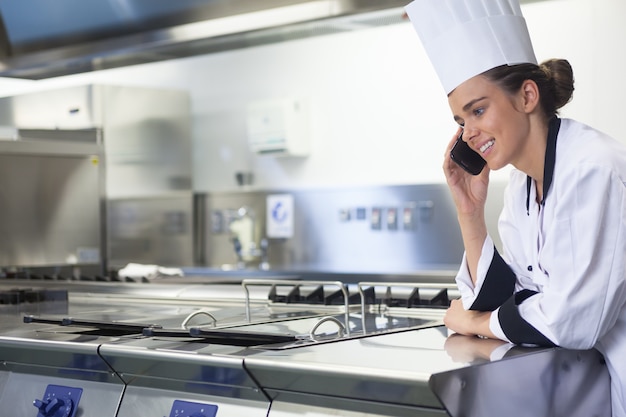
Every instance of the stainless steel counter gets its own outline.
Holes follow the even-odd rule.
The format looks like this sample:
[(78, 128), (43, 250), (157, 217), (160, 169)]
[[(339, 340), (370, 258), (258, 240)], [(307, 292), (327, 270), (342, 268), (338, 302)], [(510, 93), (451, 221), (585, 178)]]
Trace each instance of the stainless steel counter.
[[(82, 394), (70, 417), (204, 416), (231, 417), (344, 416), (348, 417), (473, 416), (610, 416), (607, 368), (598, 352), (510, 346), (497, 341), (451, 335), (440, 321), (445, 309), (436, 305), (403, 307), (384, 299), (389, 289), (363, 292), (369, 304), (350, 303), (346, 312), (342, 304), (308, 304), (279, 301), (290, 295), (309, 296), (320, 291), (310, 281), (294, 290), (288, 282), (265, 285), (248, 285), (248, 309), (245, 288), (238, 284), (110, 283), (41, 281), (38, 285), (47, 291), (68, 288), (67, 300), (60, 299), (46, 309), (30, 304), (5, 305), (0, 333), (0, 409), (11, 409), (15, 415), (36, 417), (38, 411), (32, 401), (49, 398), (45, 392), (56, 389)], [(0, 284), (0, 289), (15, 288), (15, 281)], [(421, 288), (421, 297), (428, 297), (428, 288)], [(310, 329), (325, 320), (315, 333)], [(332, 285), (322, 285), (325, 295)], [(347, 287), (352, 301), (354, 287)], [(23, 323), (23, 316), (34, 322)]]
[[(512, 347), (493, 340), (485, 340), (456, 335), (451, 337), (443, 325), (431, 328), (280, 352), (265, 352), (246, 358), (246, 367), (275, 402), (308, 404), (331, 409), (339, 405), (353, 412), (365, 412), (380, 415), (409, 416), (421, 415), (429, 416), (442, 415), (476, 417), (509, 415), (520, 416), (569, 416), (610, 415), (608, 375), (601, 355), (595, 351), (571, 351), (559, 349)], [(503, 351), (499, 356), (494, 347)]]

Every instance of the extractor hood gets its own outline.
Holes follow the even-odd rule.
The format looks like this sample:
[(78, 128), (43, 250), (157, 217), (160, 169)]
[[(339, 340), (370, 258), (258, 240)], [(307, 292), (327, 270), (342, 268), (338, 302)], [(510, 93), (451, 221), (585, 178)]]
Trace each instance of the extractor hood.
[(102, 0), (95, 1), (75, 0), (32, 0), (26, 1), (0, 0), (0, 76), (29, 79), (39, 79), (205, 54), (320, 35), (349, 31), (402, 22), (404, 6), (409, 0)]

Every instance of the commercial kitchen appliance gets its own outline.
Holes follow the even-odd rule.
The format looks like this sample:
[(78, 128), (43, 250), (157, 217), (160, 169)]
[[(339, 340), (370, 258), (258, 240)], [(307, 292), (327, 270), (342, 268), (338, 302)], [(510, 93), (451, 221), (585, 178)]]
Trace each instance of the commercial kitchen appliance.
[(190, 108), (188, 93), (175, 90), (90, 84), (29, 93), (0, 98), (0, 228), (3, 238), (0, 242), (0, 266), (12, 269), (31, 268), (48, 268), (51, 274), (58, 268), (73, 266), (84, 269), (107, 269), (108, 264), (123, 264), (130, 261), (181, 264), (192, 264), (192, 218)]
[(347, 416), (351, 417), (414, 416), (610, 416), (609, 377), (601, 356), (596, 350), (574, 351), (558, 348), (519, 347), (485, 339), (451, 335), (442, 324), (442, 315), (451, 298), (459, 296), (449, 277), (414, 274), (396, 282), (364, 281), (356, 277), (348, 285), (329, 273), (318, 280), (269, 273), (240, 280), (235, 276), (213, 274), (155, 278), (141, 282), (128, 282), (117, 276), (90, 281), (66, 280), (61, 277), (7, 277), (0, 280), (3, 320), (0, 329), (0, 409), (21, 416), (211, 417), (258, 416)]
[[(264, 0), (155, 0), (147, 4), (138, 3), (128, 4), (112, 0), (104, 0), (88, 6), (70, 1), (59, 0), (52, 4), (42, 0), (30, 5), (41, 12), (34, 14), (18, 3), (0, 2), (0, 76), (39, 79), (186, 57), (329, 34), (340, 33), (402, 22), (402, 7), (406, 4), (399, 0)], [(46, 16), (45, 24), (41, 24), (41, 16)]]

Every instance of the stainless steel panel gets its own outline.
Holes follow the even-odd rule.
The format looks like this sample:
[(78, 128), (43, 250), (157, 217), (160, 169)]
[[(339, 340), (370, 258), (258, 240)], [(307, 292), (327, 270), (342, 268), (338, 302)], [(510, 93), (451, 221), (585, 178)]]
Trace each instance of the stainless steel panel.
[(83, 390), (78, 406), (78, 416), (116, 417), (119, 404), (123, 394), (123, 385), (92, 381), (76, 380), (70, 377), (62, 378), (43, 377), (39, 375), (16, 373), (5, 373), (9, 376), (4, 383), (0, 382), (0, 406), (6, 415), (17, 416), (37, 416), (37, 411), (32, 402), (37, 399), (41, 400), (49, 384), (75, 388), (82, 388)]
[[(444, 184), (425, 184), (421, 185), (364, 187), (343, 189), (261, 191), (233, 193), (214, 193), (206, 195), (205, 213), (206, 237), (203, 258), (208, 266), (219, 267), (223, 264), (235, 265), (237, 260), (228, 227), (239, 207), (247, 207), (254, 215), (256, 248), (260, 246), (260, 240), (266, 236), (267, 216), (266, 197), (273, 194), (292, 194), (294, 201), (294, 234), (292, 238), (269, 238), (269, 267), (277, 270), (357, 273), (405, 273), (428, 270), (453, 271), (457, 269), (463, 252), (462, 242), (456, 218), (456, 212), (447, 188)], [(380, 228), (372, 227), (372, 213), (374, 209), (382, 209)], [(395, 227), (387, 223), (387, 212), (390, 208), (396, 210), (397, 215)], [(406, 228), (403, 223), (403, 213), (406, 208), (412, 217), (412, 223)], [(258, 256), (255, 262), (249, 262), (249, 266), (258, 267), (260, 260)]]
[[(11, 31), (12, 37), (1, 38), (0, 47), (0, 55), (4, 55), (0, 67), (1, 76), (37, 79), (203, 54), (332, 33), (343, 32), (401, 22), (404, 2), (397, 0), (376, 1), (368, 0), (227, 0), (200, 1), (191, 0), (187, 2), (156, 2), (144, 8), (136, 4), (126, 5), (120, 13), (118, 3), (104, 1), (97, 7), (82, 9), (74, 3), (59, 1), (54, 5), (55, 12), (67, 18), (58, 26), (48, 24), (44, 37), (23, 30), (34, 25), (30, 14), (15, 8), (1, 6), (9, 30), (18, 28), (17, 33), (27, 37), (26, 41)], [(364, 18), (361, 14), (375, 11), (384, 18)], [(49, 3), (43, 1), (34, 6), (45, 13)], [(76, 20), (70, 16), (78, 16), (78, 27)]]
[(192, 265), (193, 250), (191, 172), (190, 105), (188, 95), (180, 91), (106, 86), (101, 86), (102, 106), (106, 119), (104, 127), (104, 142), (106, 157), (106, 177), (108, 206), (107, 228), (110, 265), (122, 266), (129, 262), (174, 265)]
[[(98, 144), (99, 131), (94, 130), (84, 131), (71, 131), (63, 130), (61, 131), (45, 131), (48, 139), (40, 138), (34, 140), (27, 138), (20, 137), (20, 140), (0, 140), (0, 154), (7, 155), (25, 155), (75, 157), (96, 156), (103, 158), (102, 146)], [(81, 138), (76, 140), (77, 133)], [(66, 136), (72, 135), (71, 140)]]
[(81, 8), (79, 3), (58, 0), (52, 5), (44, 0), (28, 3), (44, 15), (53, 7), (55, 14), (67, 18), (59, 20), (57, 25), (47, 22), (45, 32), (33, 32), (23, 29), (39, 25), (37, 20), (33, 23), (31, 10), (1, 5), (8, 33), (0, 38), (1, 76), (38, 79), (216, 52), (333, 33), (337, 33), (402, 22), (402, 8), (408, 2), (400, 0), (272, 0), (154, 1), (143, 7), (137, 2), (119, 4), (113, 0), (97, 2), (98, 7)]
[(131, 87), (98, 86), (104, 120), (104, 143), (107, 160), (107, 198), (136, 198), (165, 195), (174, 192), (188, 192), (191, 198), (191, 165), (190, 103), (188, 94), (182, 91)]
[(450, 416), (444, 410), (430, 409), (418, 407), (404, 407), (396, 404), (356, 401), (311, 395), (299, 395), (295, 393), (281, 394), (277, 396), (278, 400), (272, 401), (271, 410), (267, 417), (291, 417), (298, 416), (331, 417), (335, 416), (350, 417), (439, 417)]
[(243, 359), (239, 353), (242, 349), (231, 346), (221, 346), (195, 343), (191, 340), (161, 340), (157, 338), (151, 340), (123, 341), (118, 344), (103, 344), (100, 349), (102, 355), (128, 384), (118, 417), (127, 417), (142, 415), (168, 415), (175, 400), (180, 400), (218, 405), (218, 415), (226, 417), (252, 416), (263, 417), (267, 416), (270, 402), (244, 369)]
[(93, 128), (102, 126), (101, 109), (98, 105), (98, 101), (94, 99), (95, 92), (93, 86), (80, 86), (61, 89), (25, 94), (13, 97), (0, 98), (0, 126), (13, 126), (24, 129), (43, 129), (47, 130), (64, 129), (72, 130)]
[(269, 409), (269, 402), (265, 402), (245, 400), (227, 397), (221, 397), (209, 395), (202, 395), (185, 392), (179, 392), (168, 390), (151, 389), (129, 385), (124, 394), (124, 399), (122, 403), (117, 417), (158, 416), (169, 416), (175, 400), (180, 400), (218, 406), (217, 417), (266, 417)]
[[(148, 196), (173, 191), (191, 191), (191, 179), (190, 103), (187, 92), (164, 89), (102, 85), (85, 85), (18, 95), (13, 97), (0, 98), (0, 126), (7, 128), (16, 128), (24, 140), (33, 139), (33, 133), (37, 133), (35, 140), (40, 147), (52, 141), (62, 146), (65, 139), (57, 133), (60, 129), (70, 133), (95, 131), (97, 144), (103, 143), (106, 156), (107, 195), (112, 198)], [(78, 145), (73, 139), (74, 148)]]
[[(120, 381), (98, 354), (98, 345), (108, 339), (102, 339), (94, 336), (52, 331), (40, 333), (40, 339), (32, 338), (33, 333), (29, 333), (27, 338), (4, 336), (0, 336), (0, 353), (3, 369), (12, 372), (19, 372), (57, 377), (70, 377), (74, 379), (102, 381), (115, 383)], [(44, 328), (33, 324), (29, 330), (40, 330)]]
[[(431, 376), (431, 387), (438, 396), (452, 417), (472, 417), (516, 415), (563, 417), (611, 417), (610, 386), (610, 378), (603, 358), (596, 350), (578, 351), (555, 349), (517, 355), (515, 347), (504, 359), (484, 365), (465, 368)], [(470, 352), (469, 346), (465, 354)]]
[[(442, 405), (427, 385), (431, 374), (455, 369), (463, 366), (452, 361), (442, 347), (448, 333), (442, 326), (433, 328), (305, 347), (277, 353), (267, 352), (245, 358), (246, 367), (257, 381), (272, 397), (280, 400), (281, 396), (292, 392), (315, 395), (321, 398), (344, 398), (362, 402), (361, 407), (368, 403), (389, 403), (407, 407), (442, 409)], [(320, 400), (319, 405), (324, 406), (324, 402)], [(368, 411), (364, 408), (354, 411)]]
[(267, 400), (256, 388), (256, 385), (243, 368), (242, 358), (238, 354), (242, 349), (237, 347), (224, 345), (216, 346), (193, 342), (192, 338), (182, 339), (161, 340), (157, 339), (135, 340), (121, 339), (116, 343), (107, 343), (102, 345), (99, 350), (102, 356), (118, 373), (127, 384), (157, 389), (167, 389), (180, 392), (207, 394), (261, 401)]
[[(115, 416), (124, 388), (123, 383), (101, 358), (97, 353), (98, 343), (102, 343), (95, 337), (49, 333), (46, 337), (44, 331), (39, 338), (21, 338), (4, 336), (0, 338), (0, 373), (6, 377), (0, 379), (0, 410), (11, 410), (11, 415), (27, 416), (36, 415), (37, 409), (33, 407), (33, 400), (42, 398), (47, 386), (51, 384), (84, 389), (79, 404), (79, 415)], [(32, 329), (39, 328), (35, 325)]]
[(0, 234), (3, 238), (0, 242), (0, 266), (40, 266), (72, 263), (99, 264), (101, 259), (101, 191), (100, 187), (101, 169), (98, 156), (82, 156), (10, 155), (0, 154)]
[(109, 200), (108, 217), (109, 264), (113, 266), (123, 266), (127, 263), (132, 262), (151, 264), (155, 263), (169, 265), (189, 265), (193, 264), (192, 198), (191, 193), (178, 195), (143, 198), (115, 199)]

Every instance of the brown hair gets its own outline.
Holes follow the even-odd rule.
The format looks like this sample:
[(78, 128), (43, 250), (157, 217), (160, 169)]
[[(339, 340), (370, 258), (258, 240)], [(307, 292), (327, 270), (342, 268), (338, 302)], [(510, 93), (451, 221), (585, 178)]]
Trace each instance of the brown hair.
[(521, 87), (524, 81), (529, 79), (535, 82), (539, 88), (541, 106), (547, 119), (559, 113), (557, 111), (572, 99), (574, 88), (574, 79), (572, 67), (566, 59), (550, 59), (538, 65), (530, 64), (505, 65), (496, 67), (483, 73), (487, 78), (497, 84), (506, 91), (511, 94), (517, 93)]

